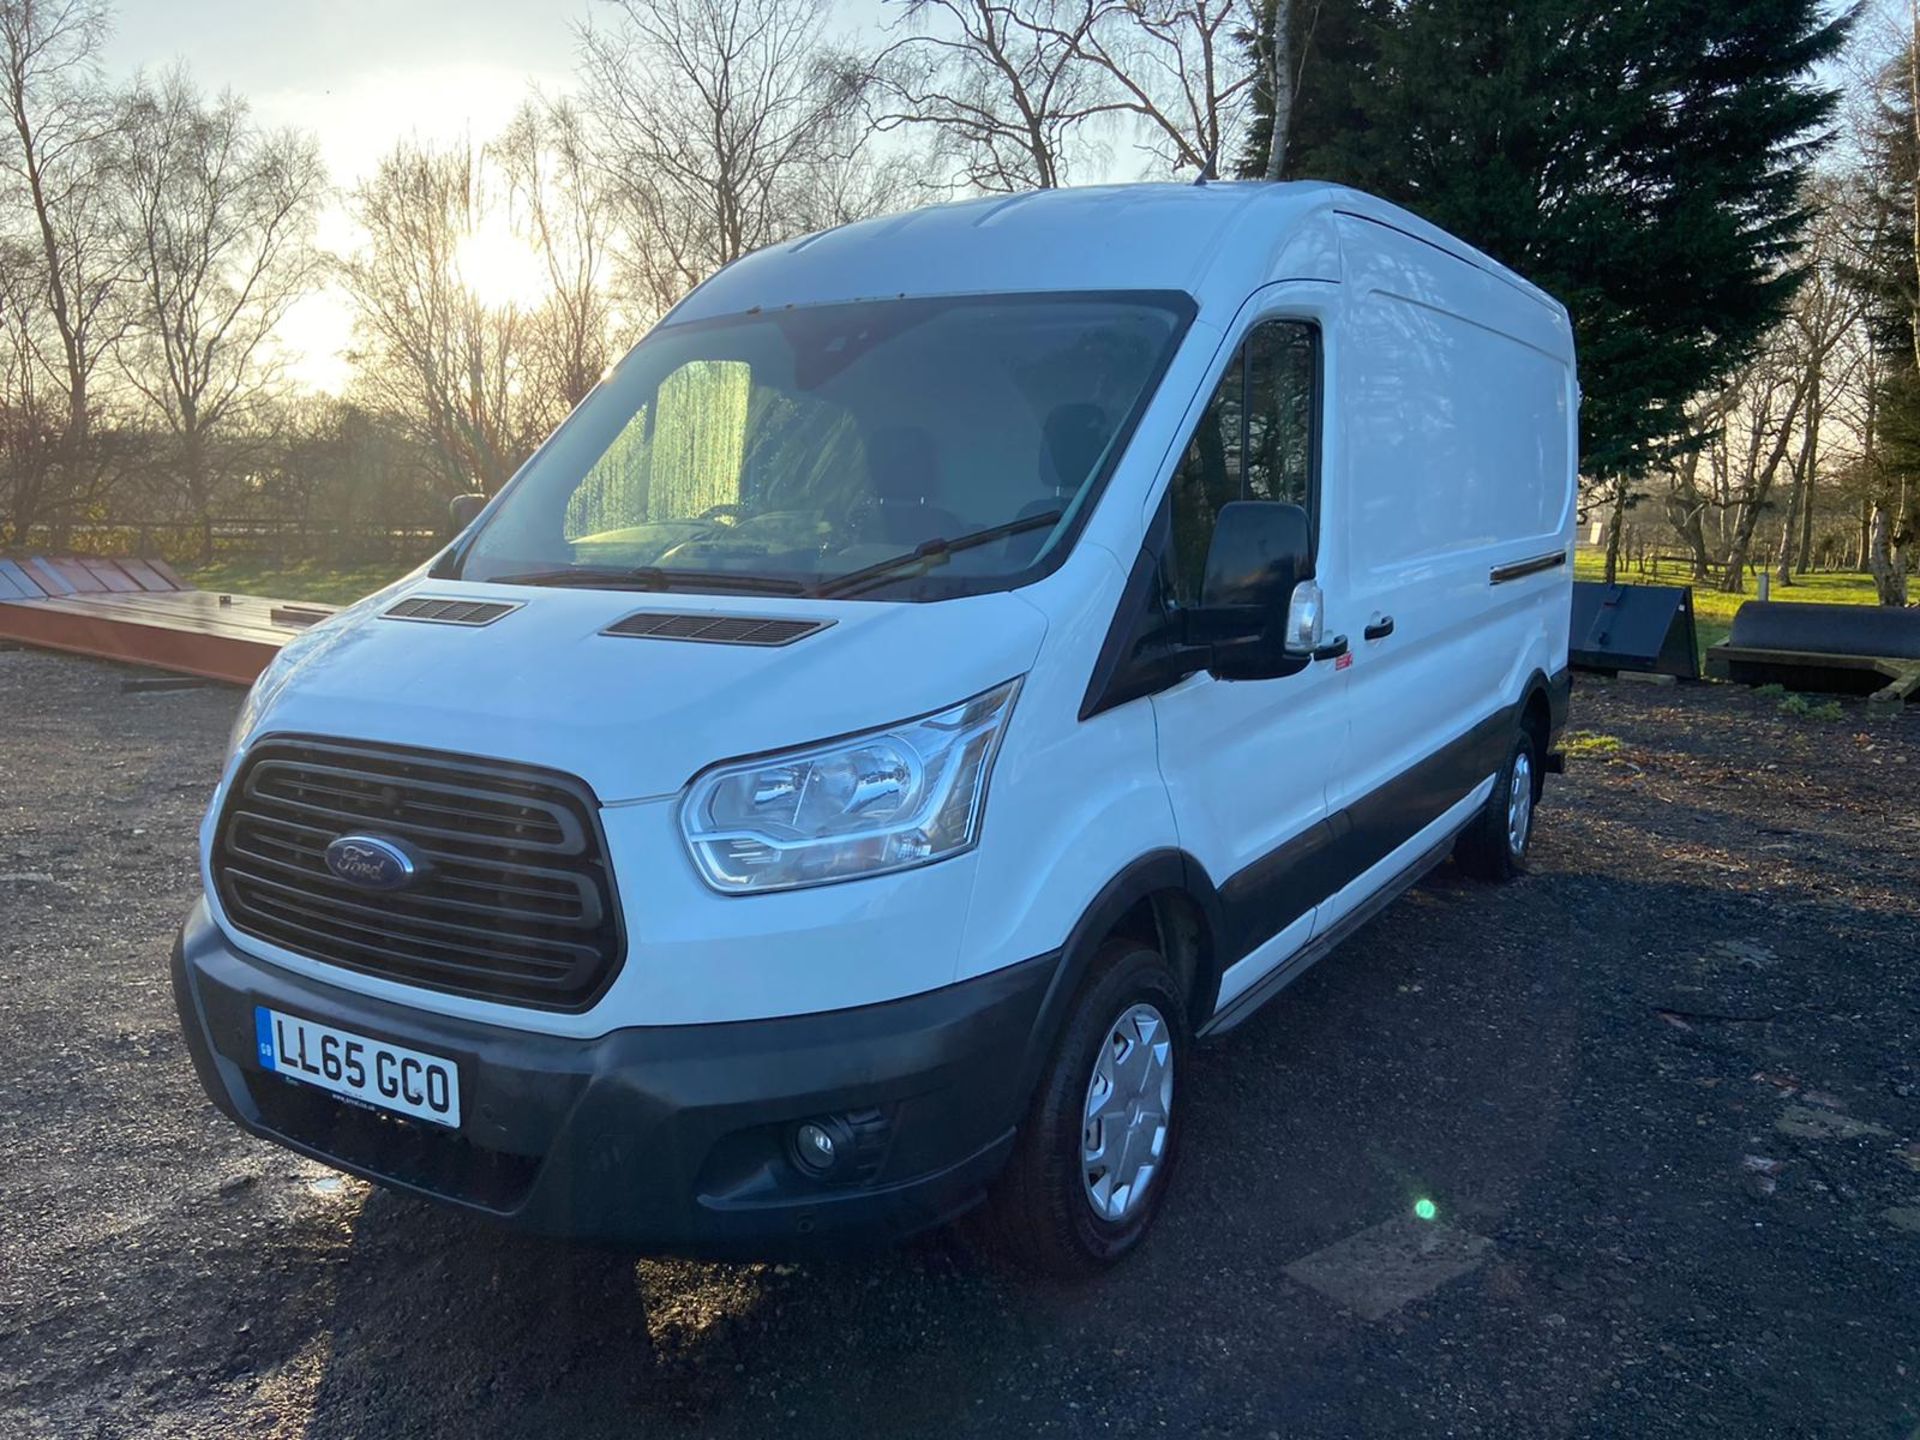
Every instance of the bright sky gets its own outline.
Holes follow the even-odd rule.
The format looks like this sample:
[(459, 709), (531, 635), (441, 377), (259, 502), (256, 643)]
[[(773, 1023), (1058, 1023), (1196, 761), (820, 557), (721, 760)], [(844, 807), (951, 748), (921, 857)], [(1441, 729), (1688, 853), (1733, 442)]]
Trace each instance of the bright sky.
[[(468, 135), (480, 141), (496, 135), (535, 86), (552, 94), (572, 84), (576, 24), (607, 7), (596, 0), (115, 0), (115, 27), (103, 59), (115, 80), (183, 58), (208, 92), (229, 88), (248, 99), (263, 122), (296, 126), (315, 134), (335, 186), (348, 191), (404, 135), (441, 143)], [(298, 380), (337, 392), (347, 382), (351, 319), (344, 297), (334, 291), (311, 296), (289, 316), (282, 334)], [(836, 11), (849, 38), (871, 42), (891, 15), (888, 0), (838, 0)], [(339, 202), (323, 218), (319, 239), (331, 250), (351, 249), (355, 234)], [(502, 253), (493, 257), (506, 291), (515, 257)], [(1875, 0), (1869, 11), (1892, 11), (1897, 0)]]
[[(296, 126), (315, 134), (335, 186), (348, 190), (404, 134), (437, 141), (492, 137), (510, 118), (534, 85), (553, 92), (569, 85), (573, 56), (573, 24), (587, 15), (586, 0), (154, 0), (117, 0), (115, 27), (103, 60), (114, 78), (184, 60), (208, 92), (229, 88), (248, 99), (263, 122)], [(299, 380), (328, 389), (342, 389), (349, 370), (341, 352), (351, 339), (350, 314), (338, 293), (315, 295), (290, 314), (282, 332)], [(332, 249), (351, 245), (352, 229), (337, 203), (321, 222), (320, 240)]]
[[(504, 126), (534, 87), (553, 94), (572, 84), (576, 25), (604, 7), (593, 0), (115, 0), (115, 26), (103, 59), (115, 80), (184, 59), (205, 91), (230, 88), (250, 101), (261, 121), (296, 126), (315, 134), (334, 184), (343, 192), (372, 170), (398, 139), (410, 134), (429, 141), (490, 138)], [(344, 387), (350, 369), (342, 351), (351, 341), (351, 319), (338, 291), (315, 295), (292, 312), (282, 332), (298, 380), (334, 391)], [(884, 0), (839, 0), (848, 27), (876, 34)], [(319, 239), (331, 250), (351, 248), (355, 233), (338, 202), (321, 223)]]

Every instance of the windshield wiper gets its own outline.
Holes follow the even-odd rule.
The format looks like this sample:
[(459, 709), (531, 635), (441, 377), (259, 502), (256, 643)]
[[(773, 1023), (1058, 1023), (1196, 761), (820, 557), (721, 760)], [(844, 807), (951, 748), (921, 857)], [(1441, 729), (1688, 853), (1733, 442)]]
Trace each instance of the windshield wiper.
[(490, 583), (651, 591), (693, 590), (802, 595), (810, 593), (809, 587), (794, 580), (743, 573), (650, 567), (578, 566), (543, 570), (490, 578)]
[(837, 596), (855, 593), (917, 565), (929, 568), (946, 560), (950, 555), (1018, 534), (1057, 525), (1065, 511), (1055, 510), (952, 537), (928, 540), (908, 552), (826, 580), (813, 587), (792, 579), (743, 573), (658, 567), (573, 566), (491, 577), (489, 583), (650, 591), (693, 590), (821, 596)]
[(944, 562), (952, 554), (1025, 532), (1055, 526), (1064, 515), (1064, 510), (1055, 510), (948, 538), (935, 538), (922, 543), (913, 550), (821, 582), (812, 592), (819, 596), (838, 596), (854, 593), (894, 577), (900, 572), (916, 565), (929, 569), (935, 564)]

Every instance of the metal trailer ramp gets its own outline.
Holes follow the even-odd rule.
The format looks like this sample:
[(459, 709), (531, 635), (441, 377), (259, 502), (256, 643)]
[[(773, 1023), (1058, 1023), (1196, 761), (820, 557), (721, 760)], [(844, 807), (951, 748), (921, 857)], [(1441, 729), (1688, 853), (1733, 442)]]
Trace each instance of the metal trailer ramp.
[(1698, 642), (1689, 587), (1576, 581), (1573, 586), (1570, 662), (1575, 668), (1607, 674), (1630, 671), (1666, 674), (1685, 679), (1699, 679)]
[(161, 560), (34, 555), (0, 559), (0, 640), (78, 653), (240, 684), (250, 684), (285, 642), (334, 612), (333, 607), (299, 604), (243, 595), (222, 595), (193, 589)]
[(1906, 700), (1920, 688), (1920, 609), (1750, 600), (1738, 609), (1727, 641), (1708, 649), (1706, 663), (1710, 677), (1748, 684), (1780, 684), (1794, 690), (1864, 696), (1885, 701)]

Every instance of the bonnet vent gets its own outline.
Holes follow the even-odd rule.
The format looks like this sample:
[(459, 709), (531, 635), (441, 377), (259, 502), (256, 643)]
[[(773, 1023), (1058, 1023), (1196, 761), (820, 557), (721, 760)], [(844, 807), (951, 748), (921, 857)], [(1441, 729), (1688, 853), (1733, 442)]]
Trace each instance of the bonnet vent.
[(443, 597), (416, 596), (401, 601), (383, 612), (383, 618), (475, 627), (488, 625), (521, 606), (519, 602), (470, 601)]
[(816, 619), (784, 619), (744, 616), (645, 612), (631, 615), (606, 628), (604, 635), (767, 647), (786, 646), (831, 625), (833, 621)]

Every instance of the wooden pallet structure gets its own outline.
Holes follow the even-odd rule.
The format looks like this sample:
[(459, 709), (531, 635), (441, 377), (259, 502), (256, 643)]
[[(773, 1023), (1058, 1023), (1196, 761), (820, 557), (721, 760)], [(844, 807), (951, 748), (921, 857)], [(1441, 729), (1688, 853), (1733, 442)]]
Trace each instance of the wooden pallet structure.
[(1735, 647), (1723, 642), (1705, 653), (1708, 677), (1753, 685), (1776, 683), (1796, 690), (1861, 695), (1876, 703), (1896, 703), (1911, 700), (1920, 690), (1920, 661), (1755, 647)]
[(1876, 702), (1910, 702), (1920, 690), (1920, 609), (1754, 600), (1740, 605), (1727, 639), (1706, 651), (1706, 666), (1709, 677), (1753, 685), (1780, 684), (1790, 689), (1860, 695)]
[(0, 559), (0, 640), (61, 650), (240, 684), (250, 684), (286, 642), (335, 612), (333, 607), (197, 590), (159, 559), (29, 555)]

